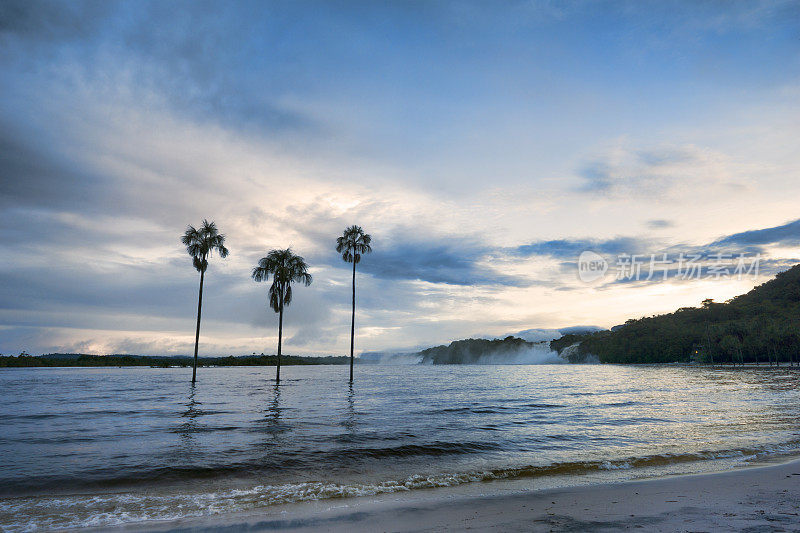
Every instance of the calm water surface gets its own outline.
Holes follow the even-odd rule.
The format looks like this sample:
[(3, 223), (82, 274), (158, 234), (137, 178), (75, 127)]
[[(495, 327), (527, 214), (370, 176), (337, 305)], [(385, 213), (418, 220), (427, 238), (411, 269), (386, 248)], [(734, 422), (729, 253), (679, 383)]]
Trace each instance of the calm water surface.
[(2, 530), (95, 526), (231, 512), (302, 501), (513, 481), (522, 487), (540, 488), (548, 479), (631, 478), (646, 475), (719, 469), (749, 459), (797, 452), (800, 447), (800, 390), (796, 369), (717, 369), (678, 367), (627, 367), (596, 365), (534, 365), (518, 366), (359, 366), (355, 386), (348, 387), (346, 366), (284, 367), (281, 386), (270, 383), (275, 368), (202, 368), (195, 388), (189, 382), (191, 370), (138, 368), (106, 369), (7, 369), (0, 371), (0, 523)]

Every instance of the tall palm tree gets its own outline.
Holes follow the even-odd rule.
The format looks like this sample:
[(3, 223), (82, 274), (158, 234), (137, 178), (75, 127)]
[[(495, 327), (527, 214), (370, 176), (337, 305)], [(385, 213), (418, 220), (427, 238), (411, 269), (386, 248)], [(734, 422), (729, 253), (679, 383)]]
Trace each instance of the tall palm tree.
[(268, 291), (269, 305), (279, 316), (279, 333), (277, 355), (277, 364), (276, 383), (280, 382), (281, 351), (282, 343), (282, 323), (284, 306), (289, 305), (292, 299), (291, 283), (296, 282), (301, 282), (308, 287), (312, 283), (312, 277), (307, 271), (308, 267), (303, 258), (294, 254), (288, 247), (284, 250), (274, 249), (258, 261), (258, 266), (253, 269), (252, 276), (256, 282), (267, 281), (272, 274), (273, 282)]
[(342, 236), (337, 238), (337, 252), (342, 254), (343, 261), (353, 263), (352, 292), (351, 342), (350, 345), (350, 383), (353, 383), (354, 341), (355, 307), (356, 301), (356, 264), (359, 263), (363, 254), (371, 252), (371, 236), (365, 233), (361, 227), (354, 225), (345, 229)]
[(187, 251), (192, 258), (194, 267), (200, 272), (200, 280), (197, 315), (192, 382), (196, 383), (196, 373), (198, 358), (198, 351), (204, 276), (208, 266), (208, 259), (215, 250), (223, 258), (227, 257), (229, 253), (228, 249), (224, 246), (225, 236), (219, 233), (215, 223), (204, 219), (199, 229), (189, 225), (180, 241), (186, 246)]

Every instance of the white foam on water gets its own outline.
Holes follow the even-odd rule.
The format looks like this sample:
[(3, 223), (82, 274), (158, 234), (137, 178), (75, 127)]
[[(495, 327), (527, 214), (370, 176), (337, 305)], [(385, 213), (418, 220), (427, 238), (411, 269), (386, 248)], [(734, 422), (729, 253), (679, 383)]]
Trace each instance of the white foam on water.
[(574, 476), (599, 471), (617, 471), (650, 470), (664, 467), (674, 469), (675, 465), (727, 460), (726, 465), (733, 459), (740, 463), (777, 454), (798, 454), (798, 442), (767, 446), (758, 450), (730, 450), (677, 455), (662, 455), (630, 459), (520, 467), (488, 471), (477, 471), (428, 475), (413, 475), (401, 480), (388, 480), (377, 483), (347, 484), (316, 482), (293, 483), (280, 485), (259, 485), (204, 492), (167, 492), (165, 488), (139, 493), (119, 493), (92, 495), (23, 497), (0, 500), (0, 529), (9, 532), (20, 532), (88, 527), (110, 527), (156, 520), (165, 521), (222, 514), (290, 503), (318, 500), (372, 496), (423, 489), (451, 487), (469, 483), (561, 475)]

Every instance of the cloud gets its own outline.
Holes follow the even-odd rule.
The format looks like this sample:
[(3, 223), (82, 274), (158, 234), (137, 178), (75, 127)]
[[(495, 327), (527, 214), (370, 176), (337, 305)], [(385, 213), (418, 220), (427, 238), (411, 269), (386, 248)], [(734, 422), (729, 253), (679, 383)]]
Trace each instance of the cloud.
[(651, 219), (646, 222), (648, 228), (653, 229), (662, 229), (674, 227), (675, 223), (673, 221), (664, 219)]
[(652, 242), (648, 239), (629, 237), (618, 237), (610, 239), (563, 239), (535, 242), (519, 246), (508, 251), (512, 254), (524, 257), (531, 256), (547, 256), (559, 259), (576, 259), (584, 251), (594, 251), (601, 254), (616, 255), (623, 253), (643, 253)]
[(743, 183), (741, 172), (725, 154), (690, 144), (674, 146), (666, 145), (644, 149), (631, 147), (628, 142), (620, 141), (603, 155), (588, 162), (580, 169), (579, 175), (584, 182), (577, 188), (578, 192), (625, 198), (650, 197), (673, 198), (680, 192), (690, 186), (741, 187)]
[[(772, 275), (797, 263), (793, 258), (769, 257), (770, 245), (785, 246), (800, 246), (800, 219), (779, 226), (742, 232), (722, 237), (706, 244), (672, 243), (664, 239), (628, 237), (618, 237), (610, 239), (564, 239), (535, 242), (506, 250), (511, 256), (528, 257), (549, 257), (559, 260), (560, 274), (577, 272), (579, 255), (586, 250), (601, 254), (608, 262), (611, 268), (628, 268), (627, 263), (636, 260), (640, 265), (642, 277), (625, 275), (604, 285), (619, 284), (647, 284), (670, 279), (678, 281), (691, 281), (715, 276), (713, 264), (719, 264), (733, 273), (741, 256), (745, 262), (744, 268), (749, 269), (752, 263), (758, 259), (757, 275)], [(699, 264), (695, 275), (687, 278), (685, 274), (689, 260)], [(656, 272), (649, 276), (651, 260), (655, 261)], [(556, 290), (572, 290), (572, 285), (559, 285)], [(669, 265), (661, 265), (665, 255)], [(762, 258), (757, 254), (766, 254)]]
[(65, 157), (55, 153), (32, 138), (33, 134), (13, 127), (0, 118), (0, 207), (46, 207), (52, 209), (69, 207), (73, 209), (92, 210), (97, 204), (106, 185), (102, 177), (93, 172), (78, 168)]
[(492, 268), (489, 259), (491, 248), (465, 239), (451, 237), (428, 241), (400, 240), (376, 250), (363, 265), (362, 269), (376, 277), (384, 279), (394, 279), (417, 280), (433, 283), (441, 283), (457, 285), (484, 285), (521, 287), (530, 284), (524, 277), (505, 274)]
[(800, 219), (781, 225), (773, 227), (755, 230), (751, 230), (733, 234), (721, 238), (713, 242), (710, 246), (722, 248), (727, 247), (731, 248), (738, 247), (744, 247), (750, 249), (758, 248), (765, 245), (776, 244), (787, 246), (796, 246), (800, 245)]
[(104, 16), (110, 11), (111, 3), (100, 0), (90, 0), (72, 3), (52, 0), (6, 0), (0, 7), (0, 34), (6, 36), (13, 35), (25, 40), (50, 42), (78, 37), (84, 37), (95, 30)]
[[(379, 223), (378, 219), (401, 219), (407, 217), (406, 198), (389, 197), (384, 199), (356, 200), (345, 210), (338, 211), (323, 198), (316, 198), (302, 205), (291, 206), (283, 212), (271, 216), (261, 210), (258, 216), (277, 224), (291, 234), (301, 236), (311, 250), (307, 258), (315, 263), (339, 269), (348, 269), (334, 249), (335, 237), (354, 220), (359, 220), (367, 232), (373, 236), (373, 252), (367, 255), (359, 265), (358, 270), (383, 280), (401, 280), (458, 285), (476, 285), (522, 287), (531, 284), (524, 276), (505, 274), (492, 265), (492, 255), (500, 251), (478, 235), (466, 236), (454, 234), (442, 234), (437, 218), (433, 217), (425, 240), (420, 239), (414, 228), (403, 225), (393, 225), (377, 233), (370, 229), (371, 223)], [(423, 207), (420, 219), (426, 216)]]

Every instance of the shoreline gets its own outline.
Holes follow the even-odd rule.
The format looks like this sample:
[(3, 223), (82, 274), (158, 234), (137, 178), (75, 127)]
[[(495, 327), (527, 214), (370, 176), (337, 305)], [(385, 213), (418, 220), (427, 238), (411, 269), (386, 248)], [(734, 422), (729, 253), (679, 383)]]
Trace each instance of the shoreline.
[(444, 497), (436, 488), (426, 491), (427, 498), (406, 499), (399, 495), (308, 502), (245, 512), (123, 525), (116, 531), (274, 531), (309, 532), (321, 530), (335, 532), (370, 531), (438, 531), (455, 529), (531, 531), (611, 531), (630, 528), (651, 531), (704, 531), (725, 530), (782, 531), (784, 527), (800, 528), (800, 458), (795, 457), (777, 464), (764, 463), (713, 473), (687, 474), (611, 483), (535, 490), (505, 494), (459, 495), (459, 491), (449, 490)]

